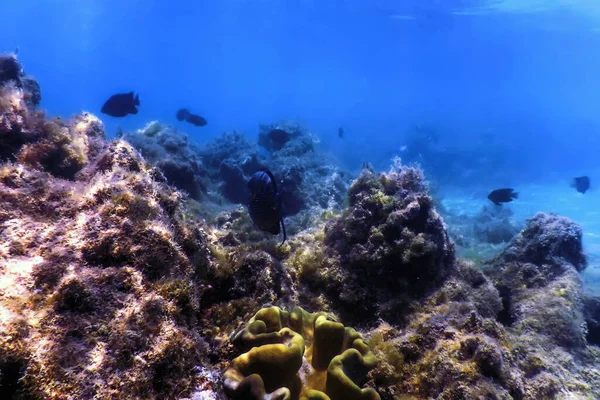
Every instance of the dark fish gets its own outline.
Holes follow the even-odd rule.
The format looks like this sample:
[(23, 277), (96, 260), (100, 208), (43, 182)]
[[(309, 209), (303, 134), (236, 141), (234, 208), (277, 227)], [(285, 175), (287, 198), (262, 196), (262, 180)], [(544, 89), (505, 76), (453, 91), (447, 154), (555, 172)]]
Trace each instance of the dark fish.
[(344, 130), (341, 126), (338, 130), (338, 136), (341, 138), (343, 138), (344, 134)]
[(248, 183), (251, 194), (248, 210), (251, 218), (255, 225), (260, 229), (275, 235), (280, 233), (280, 225), (283, 232), (283, 240), (281, 246), (287, 238), (284, 222), (281, 212), (281, 197), (278, 191), (274, 176), (268, 169), (261, 169), (252, 176)]
[(177, 111), (176, 117), (178, 121), (182, 121), (186, 119), (190, 114), (189, 110), (185, 109), (181, 109)]
[(140, 105), (139, 96), (136, 94), (134, 98), (134, 92), (128, 92), (130, 93), (117, 94), (110, 97), (104, 104), (101, 110), (102, 113), (115, 117), (123, 117), (129, 114), (137, 114), (139, 110), (135, 107)]
[(193, 125), (201, 127), (207, 125), (207, 123), (206, 119), (201, 116), (194, 114), (189, 114), (186, 119), (187, 122)]
[(207, 122), (205, 118), (196, 114), (192, 114), (189, 110), (185, 109), (181, 109), (177, 111), (176, 117), (178, 121), (184, 121), (184, 120), (189, 123), (196, 126), (203, 126), (207, 125)]
[(572, 181), (571, 187), (574, 187), (580, 193), (584, 194), (590, 187), (590, 178), (587, 176), (581, 176), (583, 177), (578, 177), (574, 178), (573, 183)]
[(518, 198), (518, 193), (511, 188), (505, 188), (499, 189), (493, 191), (488, 195), (488, 199), (497, 205), (501, 205), (501, 203), (505, 203), (510, 202), (514, 199)]

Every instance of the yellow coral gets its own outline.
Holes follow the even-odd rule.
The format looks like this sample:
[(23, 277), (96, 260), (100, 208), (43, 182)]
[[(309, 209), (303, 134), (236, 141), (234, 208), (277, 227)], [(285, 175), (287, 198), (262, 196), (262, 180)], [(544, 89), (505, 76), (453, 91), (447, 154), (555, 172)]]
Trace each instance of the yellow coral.
[(325, 313), (309, 313), (297, 306), (288, 312), (277, 307), (269, 307), (260, 310), (244, 327), (232, 335), (232, 341), (246, 352), (234, 359), (231, 366), (225, 373), (225, 388), (234, 399), (242, 393), (253, 399), (326, 400), (379, 400), (379, 395), (371, 388), (361, 389), (357, 384), (378, 362), (358, 332), (335, 321)]

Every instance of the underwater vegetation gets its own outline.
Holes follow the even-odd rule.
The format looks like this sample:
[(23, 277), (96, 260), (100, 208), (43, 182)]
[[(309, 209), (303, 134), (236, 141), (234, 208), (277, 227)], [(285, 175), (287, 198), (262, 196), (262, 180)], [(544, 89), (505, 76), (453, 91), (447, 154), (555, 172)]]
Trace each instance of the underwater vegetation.
[(283, 399), (344, 400), (380, 400), (377, 392), (370, 388), (361, 389), (357, 384), (359, 380), (366, 378), (366, 374), (375, 367), (377, 361), (359, 333), (331, 319), (324, 313), (309, 313), (298, 307), (286, 311), (276, 307), (262, 308), (244, 327), (233, 334), (232, 342), (243, 353), (234, 359), (224, 374), (224, 387), (232, 398), (257, 399), (279, 398)]
[(337, 260), (330, 268), (317, 268), (313, 277), (305, 277), (308, 285), (316, 288), (338, 306), (341, 317), (355, 324), (362, 324), (382, 318), (391, 322), (398, 322), (425, 293), (441, 284), (454, 267), (454, 248), (447, 235), (441, 218), (434, 209), (432, 200), (427, 193), (421, 172), (413, 167), (400, 167), (385, 174), (376, 174), (366, 169), (353, 183), (348, 192), (349, 206), (340, 216), (330, 219), (324, 229), (324, 243), (327, 248), (327, 256)]
[[(13, 399), (470, 399), (532, 399), (596, 398), (600, 397), (600, 299), (584, 295), (580, 274), (586, 267), (581, 227), (565, 217), (541, 213), (528, 220), (522, 230), (512, 223), (509, 212), (491, 206), (472, 219), (462, 216), (440, 217), (420, 169), (397, 164), (386, 174), (366, 169), (354, 180), (315, 150), (315, 137), (301, 126), (283, 123), (260, 128), (260, 149), (239, 133), (226, 133), (201, 151), (173, 128), (157, 123), (109, 142), (100, 119), (86, 112), (65, 120), (48, 118), (36, 105), (16, 57), (1, 56), (0, 63), (0, 398)], [(240, 183), (244, 189), (255, 170), (269, 166), (278, 180), (278, 189), (287, 196), (289, 238), (283, 246), (254, 227), (239, 193), (227, 192)], [(451, 237), (462, 238), (459, 248), (473, 243), (494, 245), (498, 252), (488, 260), (467, 261), (457, 258)]]

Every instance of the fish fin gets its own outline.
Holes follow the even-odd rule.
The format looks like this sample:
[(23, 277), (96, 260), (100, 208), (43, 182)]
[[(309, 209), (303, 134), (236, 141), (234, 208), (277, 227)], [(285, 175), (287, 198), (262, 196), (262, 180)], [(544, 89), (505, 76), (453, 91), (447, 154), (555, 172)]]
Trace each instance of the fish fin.
[(514, 192), (511, 194), (511, 198), (516, 199), (518, 199), (518, 192)]
[(493, 203), (497, 206), (501, 206), (501, 203), (499, 202), (495, 202)]
[(285, 242), (287, 238), (285, 226), (284, 221), (282, 216), (280, 219), (280, 220), (283, 232), (283, 240), (279, 246), (282, 246)]
[(268, 168), (263, 168), (262, 171), (266, 173), (269, 177), (273, 183), (276, 194), (278, 192), (277, 187), (276, 181), (273, 174), (272, 173)]

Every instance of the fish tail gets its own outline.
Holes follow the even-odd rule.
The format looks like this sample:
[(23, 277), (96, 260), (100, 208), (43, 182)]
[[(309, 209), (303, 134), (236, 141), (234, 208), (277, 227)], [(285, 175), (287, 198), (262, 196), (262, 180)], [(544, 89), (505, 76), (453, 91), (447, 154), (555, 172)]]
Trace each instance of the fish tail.
[(511, 194), (511, 198), (517, 199), (518, 197), (518, 192), (514, 192)]
[(134, 104), (138, 106), (140, 105), (139, 94), (136, 94), (135, 97)]

